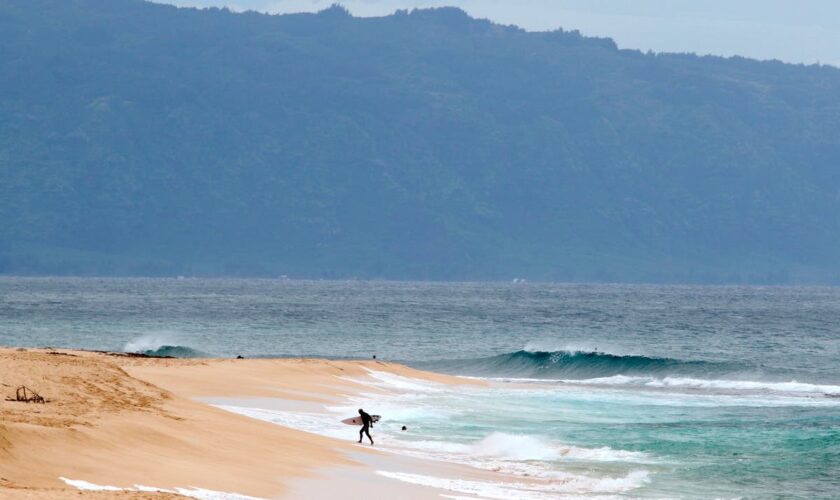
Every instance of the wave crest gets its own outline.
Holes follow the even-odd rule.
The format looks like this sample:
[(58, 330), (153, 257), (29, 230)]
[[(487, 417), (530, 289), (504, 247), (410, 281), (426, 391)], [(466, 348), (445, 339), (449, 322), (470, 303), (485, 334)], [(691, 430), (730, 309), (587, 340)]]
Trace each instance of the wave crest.
[(193, 358), (206, 357), (206, 354), (187, 346), (173, 345), (163, 345), (155, 349), (151, 349), (138, 352), (140, 354), (157, 357)]
[(191, 358), (208, 357), (207, 354), (188, 346), (180, 345), (171, 339), (164, 336), (156, 335), (146, 335), (138, 338), (127, 343), (123, 349), (124, 352), (149, 356), (160, 357)]
[(636, 355), (622, 355), (599, 352), (573, 351), (530, 351), (522, 350), (490, 357), (466, 360), (449, 360), (429, 363), (425, 367), (461, 375), (484, 377), (501, 380), (537, 381), (543, 380), (611, 386), (633, 386), (651, 388), (721, 392), (734, 392), (804, 394), (822, 394), (829, 397), (840, 397), (840, 386), (832, 384), (801, 382), (792, 379), (801, 375), (789, 370), (779, 370), (767, 371), (763, 368), (743, 362), (692, 361)]
[(713, 373), (720, 375), (734, 372), (742, 368), (733, 364), (704, 361), (687, 361), (675, 359), (634, 355), (619, 355), (600, 352), (572, 351), (520, 351), (484, 358), (465, 360), (438, 362), (436, 368), (459, 372), (464, 375), (557, 379), (585, 379), (624, 375), (702, 375)]

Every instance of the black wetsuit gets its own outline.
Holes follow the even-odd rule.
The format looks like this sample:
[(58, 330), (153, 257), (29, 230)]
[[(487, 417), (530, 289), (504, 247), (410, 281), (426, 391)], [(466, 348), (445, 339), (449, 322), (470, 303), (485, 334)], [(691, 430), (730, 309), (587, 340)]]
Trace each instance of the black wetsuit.
[(369, 427), (373, 424), (372, 417), (367, 413), (362, 411), (360, 414), (362, 421), (362, 427), (360, 431), (359, 443), (361, 443), (364, 435), (366, 434), (372, 445), (373, 444), (373, 440), (369, 432)]

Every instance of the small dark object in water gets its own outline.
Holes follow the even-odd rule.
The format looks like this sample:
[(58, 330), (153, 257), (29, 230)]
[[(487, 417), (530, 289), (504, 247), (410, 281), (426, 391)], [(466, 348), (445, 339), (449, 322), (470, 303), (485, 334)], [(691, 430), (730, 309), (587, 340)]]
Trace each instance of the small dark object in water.
[(241, 355), (239, 355), (235, 358), (238, 359), (246, 359)]
[(407, 428), (406, 426), (402, 426), (401, 430), (404, 431), (408, 430), (407, 429)]
[(372, 358), (375, 359), (376, 359), (376, 355), (374, 354)]
[(47, 401), (34, 390), (25, 386), (21, 386), (16, 389), (16, 395), (14, 399), (10, 398), (6, 398), (7, 401), (13, 401), (30, 403), (34, 403), (45, 404)]

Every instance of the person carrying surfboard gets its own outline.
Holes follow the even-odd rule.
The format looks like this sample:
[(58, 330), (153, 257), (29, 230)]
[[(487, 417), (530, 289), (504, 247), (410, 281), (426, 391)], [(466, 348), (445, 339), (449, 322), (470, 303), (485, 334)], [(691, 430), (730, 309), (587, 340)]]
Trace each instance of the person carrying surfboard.
[(362, 409), (359, 409), (358, 411), (362, 421), (362, 427), (359, 433), (360, 437), (358, 442), (361, 443), (365, 433), (373, 446), (374, 442), (369, 432), (369, 428), (373, 425), (373, 420), (371, 416)]

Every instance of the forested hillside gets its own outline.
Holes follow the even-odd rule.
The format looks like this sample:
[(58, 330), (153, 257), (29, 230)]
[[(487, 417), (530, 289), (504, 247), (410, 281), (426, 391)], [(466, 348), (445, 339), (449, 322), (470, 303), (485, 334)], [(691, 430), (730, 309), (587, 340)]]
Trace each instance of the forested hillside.
[(472, 18), (453, 8), (400, 12), (384, 18), (354, 18), (338, 6), (320, 13), (277, 16), (177, 8), (134, 0), (5, 0), (0, 3), (0, 274), (265, 276), (461, 280), (529, 279), (562, 281), (840, 283), (840, 72), (837, 68), (619, 50), (610, 39), (585, 38), (572, 31), (533, 33)]

